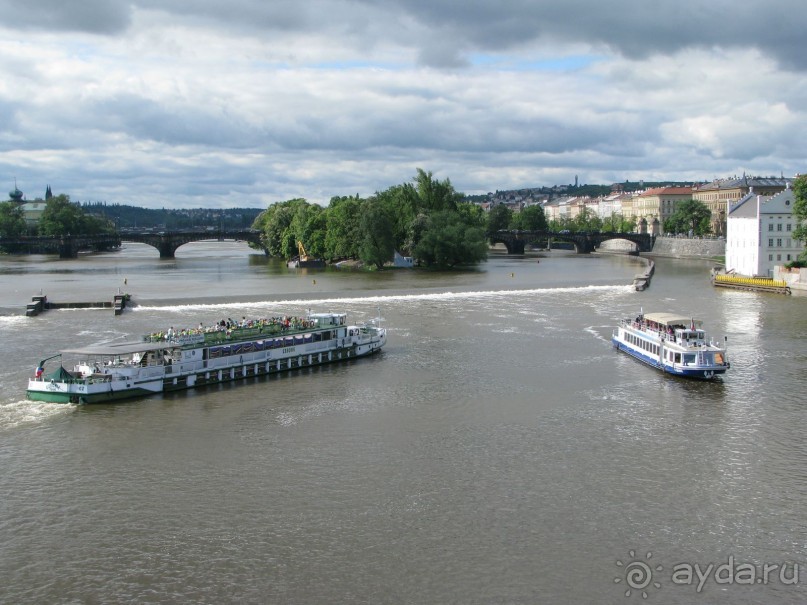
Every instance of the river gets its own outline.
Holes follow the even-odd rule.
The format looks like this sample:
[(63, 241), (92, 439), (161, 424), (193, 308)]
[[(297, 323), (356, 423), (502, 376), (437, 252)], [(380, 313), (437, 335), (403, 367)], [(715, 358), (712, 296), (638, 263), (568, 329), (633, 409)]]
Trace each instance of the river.
[[(199, 603), (538, 604), (542, 603), (652, 603), (799, 603), (807, 601), (807, 410), (807, 306), (804, 298), (714, 289), (708, 282), (709, 263), (659, 258), (651, 288), (638, 293), (629, 285), (641, 266), (635, 257), (553, 253), (515, 258), (495, 253), (478, 270), (465, 272), (289, 270), (237, 243), (206, 242), (180, 247), (176, 259), (160, 260), (154, 248), (130, 243), (116, 253), (61, 260), (42, 256), (0, 257), (0, 604)], [(26, 402), (25, 384), (39, 360), (63, 348), (232, 318), (303, 314), (308, 311), (345, 311), (356, 321), (383, 314), (389, 345), (373, 358), (113, 405), (80, 406)], [(612, 349), (609, 338), (617, 320), (642, 310), (679, 312), (701, 318), (711, 336), (727, 337), (732, 368), (720, 382), (694, 382), (663, 375)], [(51, 311), (26, 319), (24, 306), (41, 291), (55, 301), (110, 300), (120, 289), (137, 303), (117, 318), (108, 310)]]

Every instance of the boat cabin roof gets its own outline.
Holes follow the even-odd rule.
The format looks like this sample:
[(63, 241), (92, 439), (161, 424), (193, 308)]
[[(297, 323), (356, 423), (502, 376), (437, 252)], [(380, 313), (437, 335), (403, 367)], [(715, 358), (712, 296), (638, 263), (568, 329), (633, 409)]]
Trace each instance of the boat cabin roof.
[(682, 326), (689, 327), (693, 324), (697, 327), (702, 326), (702, 321), (688, 317), (671, 313), (649, 313), (644, 315), (645, 322), (646, 321), (654, 322), (663, 326)]

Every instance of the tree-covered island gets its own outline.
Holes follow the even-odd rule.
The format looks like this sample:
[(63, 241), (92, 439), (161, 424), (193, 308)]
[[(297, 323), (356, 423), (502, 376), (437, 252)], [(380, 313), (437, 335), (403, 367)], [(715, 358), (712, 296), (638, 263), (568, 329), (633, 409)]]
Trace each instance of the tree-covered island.
[(395, 252), (411, 257), (423, 267), (450, 268), (476, 264), (486, 258), (488, 246), (484, 235), (488, 226), (486, 214), (479, 205), (464, 201), (464, 195), (455, 191), (449, 179), (438, 180), (429, 172), (419, 169), (412, 182), (396, 185), (364, 199), (358, 196), (334, 197), (326, 208), (300, 198), (276, 203), (259, 215), (252, 226), (263, 233), (263, 244), (269, 255), (288, 259), (298, 254), (298, 242), (302, 242), (309, 256), (330, 260), (358, 259), (370, 266), (381, 268), (391, 260)]

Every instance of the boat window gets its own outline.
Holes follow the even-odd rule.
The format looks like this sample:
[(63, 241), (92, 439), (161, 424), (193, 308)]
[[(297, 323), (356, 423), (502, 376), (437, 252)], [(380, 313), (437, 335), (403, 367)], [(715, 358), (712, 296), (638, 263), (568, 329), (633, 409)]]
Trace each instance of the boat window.
[(684, 366), (685, 365), (693, 365), (695, 364), (696, 356), (695, 354), (684, 354), (683, 359)]

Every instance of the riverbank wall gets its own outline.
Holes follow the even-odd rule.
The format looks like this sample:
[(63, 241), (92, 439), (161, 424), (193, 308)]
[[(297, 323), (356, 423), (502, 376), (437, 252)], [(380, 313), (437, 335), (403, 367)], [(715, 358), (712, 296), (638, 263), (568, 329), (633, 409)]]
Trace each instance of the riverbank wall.
[[(646, 254), (658, 256), (678, 258), (712, 258), (725, 256), (725, 241), (716, 239), (682, 238), (660, 236), (656, 238), (652, 252)], [(629, 253), (635, 249), (635, 244), (625, 240), (607, 240), (598, 248), (598, 252), (609, 253)]]
[(792, 293), (797, 293), (807, 295), (807, 268), (794, 268), (790, 269), (781, 265), (774, 266), (774, 279), (784, 281), (790, 289)]
[(725, 256), (725, 240), (711, 239), (683, 238), (667, 237), (660, 236), (656, 238), (652, 252), (648, 254), (659, 256), (682, 258), (712, 258)]

